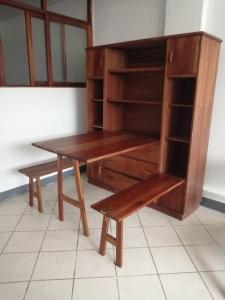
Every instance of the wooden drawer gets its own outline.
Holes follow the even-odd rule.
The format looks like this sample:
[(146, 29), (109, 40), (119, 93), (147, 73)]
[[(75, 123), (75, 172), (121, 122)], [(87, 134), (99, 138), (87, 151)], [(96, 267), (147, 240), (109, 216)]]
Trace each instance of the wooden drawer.
[(114, 190), (118, 191), (123, 190), (129, 187), (138, 182), (138, 181), (131, 178), (127, 176), (123, 175), (120, 174), (107, 169), (103, 169), (103, 184), (104, 184), (108, 186)]
[(153, 163), (150, 163), (139, 161), (129, 158), (122, 156), (116, 156), (109, 159), (103, 161), (104, 168), (107, 168), (130, 176), (139, 179), (145, 179), (149, 177), (149, 175), (151, 175), (157, 172), (158, 172), (158, 165)]
[(123, 156), (132, 158), (145, 161), (147, 162), (159, 164), (159, 160), (160, 144), (158, 143), (155, 144), (147, 146), (137, 150), (131, 151)]

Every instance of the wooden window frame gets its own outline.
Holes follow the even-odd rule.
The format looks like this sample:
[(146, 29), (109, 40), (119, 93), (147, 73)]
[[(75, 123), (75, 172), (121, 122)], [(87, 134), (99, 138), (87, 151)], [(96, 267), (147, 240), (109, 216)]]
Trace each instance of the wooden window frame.
[[(62, 44), (62, 51), (64, 66), (63, 71), (65, 82), (53, 82), (52, 66), (52, 62), (50, 34), (50, 22), (56, 22), (63, 25), (70, 25), (81, 28), (86, 29), (87, 33), (87, 46), (89, 47), (93, 46), (93, 35), (92, 12), (92, 0), (87, 0), (87, 21), (82, 20), (59, 14), (54, 12), (48, 11), (47, 6), (47, 0), (41, 0), (41, 8), (34, 7), (26, 4), (20, 3), (15, 0), (0, 0), (0, 4), (1, 4), (23, 10), (24, 11), (26, 31), (27, 43), (28, 59), (29, 69), (30, 85), (25, 87), (86, 87), (86, 83), (80, 82), (66, 82), (66, 67), (65, 44), (65, 40)], [(31, 18), (38, 18), (44, 20), (45, 34), (46, 59), (47, 67), (47, 82), (41, 82), (35, 80), (35, 66), (33, 50), (32, 37), (32, 31)], [(20, 87), (23, 85), (5, 85), (4, 68), (4, 62), (2, 52), (2, 44), (0, 38), (0, 87)], [(64, 31), (62, 28), (62, 35), (66, 33)]]

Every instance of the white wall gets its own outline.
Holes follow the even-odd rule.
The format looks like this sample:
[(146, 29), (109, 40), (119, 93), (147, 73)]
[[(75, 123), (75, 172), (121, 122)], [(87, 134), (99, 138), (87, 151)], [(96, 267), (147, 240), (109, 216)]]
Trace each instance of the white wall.
[(166, 4), (165, 25), (165, 35), (183, 33), (187, 32), (200, 31), (201, 27), (203, 15), (203, 9), (205, 0), (166, 0)]
[(31, 142), (78, 133), (86, 132), (86, 89), (82, 88), (0, 88), (0, 156), (1, 160), (0, 165), (0, 192), (8, 190), (27, 183), (27, 178), (17, 172), (18, 168), (54, 157), (54, 155), (40, 149), (31, 146)]
[(214, 199), (225, 203), (225, 124), (224, 120), (225, 110), (225, 88), (224, 90), (225, 82), (225, 42), (225, 17), (224, 19), (225, 4), (225, 0), (205, 0), (205, 17), (202, 24), (202, 29), (221, 38), (224, 42), (221, 44), (221, 48), (218, 71), (214, 102), (212, 117), (212, 121), (210, 133), (210, 140), (209, 144), (207, 164), (204, 188), (204, 192), (205, 196), (210, 197)]
[(147, 38), (149, 37), (163, 35), (164, 30), (165, 10), (166, 0), (98, 0), (94, 0), (94, 44), (97, 45), (143, 38)]

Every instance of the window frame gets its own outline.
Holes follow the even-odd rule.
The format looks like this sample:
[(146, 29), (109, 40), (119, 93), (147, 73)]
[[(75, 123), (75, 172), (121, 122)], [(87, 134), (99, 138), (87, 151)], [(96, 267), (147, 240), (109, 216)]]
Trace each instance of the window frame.
[[(26, 4), (20, 3), (15, 0), (0, 0), (0, 4), (20, 9), (24, 11), (25, 24), (26, 28), (27, 47), (28, 57), (29, 74), (30, 80), (30, 85), (26, 85), (26, 87), (87, 87), (85, 82), (53, 82), (52, 65), (51, 45), (50, 28), (50, 22), (56, 22), (63, 25), (70, 25), (84, 29), (87, 31), (87, 47), (93, 47), (93, 36), (92, 13), (92, 0), (87, 0), (87, 21), (82, 20), (74, 18), (53, 12), (47, 10), (47, 0), (41, 0), (41, 8), (34, 7)], [(33, 47), (32, 40), (32, 29), (31, 18), (38, 18), (44, 20), (45, 36), (46, 57), (47, 69), (47, 76), (48, 80), (45, 82), (35, 81), (35, 68)], [(5, 83), (4, 72), (4, 61), (2, 53), (2, 44), (0, 39), (0, 87), (20, 87), (24, 85), (8, 85)], [(64, 50), (62, 44), (62, 55), (66, 55)], [(66, 68), (66, 65), (63, 66)]]

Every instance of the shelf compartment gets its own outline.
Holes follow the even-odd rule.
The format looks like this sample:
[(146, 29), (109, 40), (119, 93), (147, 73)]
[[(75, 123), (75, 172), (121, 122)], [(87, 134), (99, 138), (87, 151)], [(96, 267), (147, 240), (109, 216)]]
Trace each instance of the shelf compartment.
[(192, 110), (188, 110), (183, 108), (177, 107), (170, 107), (169, 112), (169, 130), (168, 135), (169, 137), (181, 142), (188, 142), (190, 135), (192, 123)]
[(157, 101), (150, 101), (144, 100), (146, 101), (140, 100), (129, 100), (113, 99), (108, 99), (109, 102), (118, 103), (138, 104), (151, 105), (160, 105), (161, 107), (162, 103), (163, 102)]
[(103, 99), (96, 98), (92, 98), (92, 101), (97, 102), (103, 102)]
[(138, 67), (136, 68), (124, 68), (110, 69), (109, 72), (111, 73), (118, 74), (122, 74), (139, 73), (144, 73), (159, 72), (163, 72), (165, 71), (165, 67)]
[(93, 126), (91, 127), (98, 128), (103, 128), (103, 103), (101, 102), (94, 102), (93, 105), (94, 103), (93, 109), (94, 107), (93, 114)]
[(193, 108), (193, 105), (191, 104), (183, 104), (175, 103), (168, 106), (172, 107), (185, 108)]
[(97, 79), (90, 79), (88, 85), (89, 83), (89, 90), (91, 97), (91, 99), (103, 99), (103, 80)]
[(184, 178), (186, 178), (188, 162), (189, 152), (189, 145), (184, 143), (180, 143), (173, 141), (167, 141), (167, 152), (166, 169), (166, 173), (176, 176)]
[(169, 82), (169, 87), (170, 95), (169, 95), (171, 100), (170, 104), (173, 105), (173, 104), (188, 105), (193, 105), (195, 97), (195, 93), (196, 79), (194, 78), (178, 78), (174, 79), (170, 79)]

